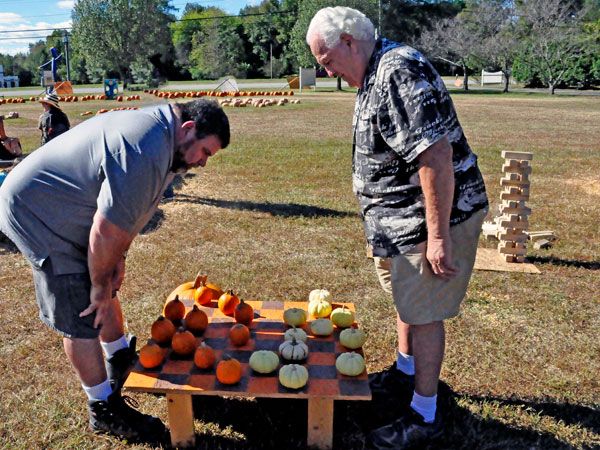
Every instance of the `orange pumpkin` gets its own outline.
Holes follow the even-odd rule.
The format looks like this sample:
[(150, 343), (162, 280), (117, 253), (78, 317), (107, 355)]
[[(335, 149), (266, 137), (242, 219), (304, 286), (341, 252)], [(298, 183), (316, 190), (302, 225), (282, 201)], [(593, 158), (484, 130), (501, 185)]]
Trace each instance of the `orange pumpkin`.
[(223, 290), (222, 290), (217, 286), (213, 284), (207, 283), (206, 282), (206, 286), (213, 292), (213, 295), (212, 299), (217, 301), (224, 292)]
[(233, 344), (238, 346), (242, 346), (246, 344), (250, 338), (250, 332), (247, 326), (239, 323), (232, 326), (229, 333), (230, 339)]
[(206, 282), (207, 276), (201, 276), (199, 272), (196, 276), (193, 282), (189, 282), (181, 284), (171, 292), (167, 298), (167, 302), (173, 299), (177, 296), (182, 300), (193, 300), (197, 289), (199, 288), (201, 284)]
[(216, 361), (215, 351), (203, 341), (200, 346), (196, 350), (194, 357), (194, 362), (196, 366), (202, 369), (208, 369), (213, 367)]
[(219, 381), (224, 384), (234, 384), (238, 382), (241, 378), (242, 374), (242, 367), (239, 361), (234, 358), (232, 358), (227, 354), (223, 356), (223, 360), (218, 363), (216, 371), (216, 376)]
[(239, 304), (235, 307), (234, 314), (234, 318), (236, 322), (246, 325), (250, 325), (254, 317), (254, 312), (252, 306), (247, 303), (246, 304), (242, 298)]
[(199, 286), (195, 291), (194, 295), (194, 299), (195, 303), (199, 305), (203, 305), (207, 304), (211, 302), (213, 298), (213, 291), (202, 281)]
[(142, 347), (139, 354), (139, 360), (142, 366), (148, 369), (153, 368), (159, 366), (162, 362), (164, 357), (163, 352), (159, 345), (155, 344), (149, 344)]
[(180, 328), (175, 334), (172, 339), (171, 345), (174, 352), (178, 354), (183, 356), (192, 354), (196, 348), (195, 343), (195, 337), (191, 332), (184, 329)]
[(175, 296), (175, 298), (165, 304), (163, 311), (163, 315), (168, 319), (173, 322), (180, 322), (184, 318), (185, 314), (185, 306), (178, 296)]
[(172, 338), (176, 331), (175, 327), (171, 321), (163, 316), (159, 316), (159, 318), (152, 324), (151, 329), (151, 335), (153, 340), (159, 344), (166, 344), (170, 343)]
[(184, 322), (185, 328), (193, 332), (200, 332), (206, 329), (208, 325), (208, 318), (206, 313), (200, 309), (195, 304), (192, 309), (186, 314)]
[(219, 297), (218, 306), (219, 310), (228, 316), (234, 312), (235, 308), (239, 303), (239, 298), (234, 294), (232, 290), (230, 290)]

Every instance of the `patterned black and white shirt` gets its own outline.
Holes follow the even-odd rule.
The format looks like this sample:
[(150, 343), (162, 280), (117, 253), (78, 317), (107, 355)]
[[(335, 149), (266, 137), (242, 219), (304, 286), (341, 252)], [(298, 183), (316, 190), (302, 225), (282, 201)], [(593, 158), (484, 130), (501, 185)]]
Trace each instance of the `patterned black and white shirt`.
[(411, 47), (384, 39), (378, 39), (366, 70), (363, 86), (357, 93), (353, 122), (354, 139), (353, 146), (353, 189), (359, 201), (367, 240), (375, 256), (392, 257), (405, 253), (427, 238), (424, 197), (418, 175), (418, 155), (446, 135), (453, 148), (453, 161), (455, 177), (455, 189), (450, 222), (451, 226), (463, 222), (475, 212), (488, 205), (483, 179), (477, 165), (477, 157), (470, 149), (458, 120), (454, 106), (441, 78), (431, 64), (417, 51)]

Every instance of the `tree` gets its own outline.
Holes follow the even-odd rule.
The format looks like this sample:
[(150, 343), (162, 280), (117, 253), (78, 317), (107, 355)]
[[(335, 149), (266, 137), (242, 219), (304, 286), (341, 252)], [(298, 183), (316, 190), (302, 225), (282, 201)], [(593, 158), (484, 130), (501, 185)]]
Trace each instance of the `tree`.
[(459, 15), (466, 18), (466, 25), (475, 38), (471, 40), (474, 46), (473, 57), (476, 64), (480, 65), (483, 70), (500, 70), (504, 76), (504, 85), (503, 92), (508, 92), (509, 84), (512, 73), (512, 68), (518, 51), (519, 43), (516, 27), (517, 21), (512, 0), (484, 0), (472, 3)]
[(464, 7), (464, 0), (441, 1), (413, 0), (390, 0), (382, 3), (381, 35), (391, 40), (413, 46), (417, 46), (422, 32), (433, 28), (434, 24), (442, 20), (455, 17)]
[(574, 61), (589, 53), (589, 43), (586, 35), (581, 32), (580, 24), (585, 11), (571, 0), (525, 0), (519, 8), (521, 19), (520, 23), (522, 47), (515, 64), (517, 74), (535, 73), (549, 90), (549, 94), (553, 95), (557, 85), (562, 81)]
[[(306, 42), (306, 33), (311, 20), (317, 11), (325, 7), (332, 6), (345, 6), (354, 8), (364, 13), (377, 26), (378, 9), (378, 4), (377, 0), (341, 0), (334, 2), (327, 0), (304, 0), (299, 4), (298, 18), (294, 26), (290, 35), (290, 40), (289, 49), (295, 56), (299, 65), (305, 67), (315, 67), (318, 65)], [(341, 80), (338, 76), (338, 90), (341, 90)]]
[(166, 53), (164, 45), (170, 45), (171, 41), (168, 29), (168, 23), (173, 20), (168, 0), (79, 0), (75, 3), (72, 15), (73, 27), (73, 47), (77, 49), (92, 67), (117, 71), (124, 86), (131, 81), (131, 65), (141, 58), (149, 58), (156, 54)]
[(444, 19), (434, 24), (432, 29), (423, 31), (419, 42), (419, 46), (430, 59), (438, 59), (462, 69), (464, 77), (463, 84), (463, 89), (468, 91), (469, 79), (469, 70), (475, 65), (476, 45), (476, 38), (470, 28), (467, 17), (464, 15), (452, 18)]

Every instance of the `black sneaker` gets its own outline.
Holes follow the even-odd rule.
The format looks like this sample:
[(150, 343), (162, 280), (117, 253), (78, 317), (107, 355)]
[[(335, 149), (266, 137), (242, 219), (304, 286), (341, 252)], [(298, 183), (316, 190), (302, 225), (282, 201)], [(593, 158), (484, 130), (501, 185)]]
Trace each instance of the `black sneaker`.
[(136, 337), (133, 335), (129, 335), (129, 347), (120, 350), (114, 353), (111, 357), (107, 359), (105, 364), (108, 377), (110, 381), (113, 391), (120, 391), (131, 369), (138, 359), (136, 352)]
[(370, 433), (369, 438), (371, 448), (378, 449), (407, 449), (433, 440), (441, 436), (443, 432), (443, 425), (441, 415), (437, 412), (434, 423), (428, 423), (424, 422), (423, 417), (411, 408), (410, 410), (407, 414), (389, 425), (381, 427)]
[(400, 393), (405, 391), (412, 392), (415, 386), (415, 379), (414, 375), (408, 375), (396, 368), (396, 364), (394, 362), (390, 367), (379, 372), (368, 375), (369, 384), (372, 394), (381, 394)]
[(92, 431), (109, 433), (124, 439), (137, 442), (165, 442), (167, 435), (167, 429), (159, 418), (149, 415), (144, 414), (129, 406), (127, 403), (134, 403), (137, 408), (137, 403), (132, 399), (128, 397), (122, 397), (118, 391), (110, 395), (106, 401), (98, 400), (88, 402), (90, 417), (89, 426)]

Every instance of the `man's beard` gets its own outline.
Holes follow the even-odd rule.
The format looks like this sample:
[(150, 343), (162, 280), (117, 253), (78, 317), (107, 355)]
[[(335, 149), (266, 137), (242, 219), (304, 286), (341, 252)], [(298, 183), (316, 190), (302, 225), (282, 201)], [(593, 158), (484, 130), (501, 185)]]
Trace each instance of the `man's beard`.
[(176, 173), (185, 173), (196, 165), (188, 164), (185, 160), (185, 156), (188, 150), (193, 144), (193, 142), (188, 142), (176, 146), (174, 150), (173, 161), (171, 167), (171, 172)]

